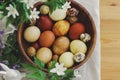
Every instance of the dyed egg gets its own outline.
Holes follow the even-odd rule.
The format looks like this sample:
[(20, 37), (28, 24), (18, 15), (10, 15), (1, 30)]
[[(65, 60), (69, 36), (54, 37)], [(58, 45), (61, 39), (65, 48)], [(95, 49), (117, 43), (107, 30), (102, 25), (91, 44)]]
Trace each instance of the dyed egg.
[(66, 15), (66, 11), (63, 9), (57, 9), (51, 13), (49, 13), (50, 18), (55, 21), (57, 21), (65, 19)]
[(73, 66), (74, 62), (73, 56), (74, 57), (72, 53), (70, 52), (66, 52), (64, 53), (60, 56), (59, 61), (60, 63), (64, 63), (64, 66), (68, 68)]
[(36, 22), (38, 27), (39, 27), (41, 31), (51, 30), (53, 25), (53, 22), (52, 21), (48, 16), (44, 15), (45, 16), (40, 16), (39, 20), (38, 18)]
[(74, 23), (71, 27), (69, 31), (69, 36), (71, 40), (79, 39), (79, 36), (83, 33), (85, 32), (85, 28), (83, 24), (81, 23)]
[(70, 42), (68, 38), (63, 36), (58, 38), (57, 38), (54, 43), (53, 46), (53, 52), (58, 55), (60, 55), (66, 51), (68, 50)]
[(24, 32), (24, 39), (29, 42), (34, 42), (38, 40), (40, 35), (40, 33), (41, 33), (39, 28), (35, 26), (31, 26), (27, 28)]
[(65, 20), (61, 20), (61, 21), (56, 22), (54, 26), (53, 27), (53, 31), (56, 36), (61, 36), (66, 35), (69, 29), (70, 25), (70, 23), (69, 22)]
[(45, 47), (51, 47), (51, 46), (53, 43), (55, 39), (55, 36), (53, 32), (51, 31), (44, 31), (41, 35), (39, 41), (40, 46)]
[(37, 51), (36, 56), (38, 59), (38, 60), (42, 61), (46, 64), (51, 61), (52, 57), (52, 51), (48, 48), (45, 47), (41, 48)]
[(75, 53), (81, 52), (85, 54), (87, 50), (87, 47), (85, 43), (79, 40), (73, 40), (70, 44), (70, 49), (73, 54), (77, 54)]

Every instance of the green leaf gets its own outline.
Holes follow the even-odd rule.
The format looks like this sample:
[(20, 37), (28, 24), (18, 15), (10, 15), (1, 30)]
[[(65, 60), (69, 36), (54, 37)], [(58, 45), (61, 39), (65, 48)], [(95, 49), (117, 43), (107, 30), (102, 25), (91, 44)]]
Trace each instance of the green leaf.
[(57, 8), (60, 9), (62, 8), (62, 5), (68, 0), (50, 0), (44, 3), (50, 7), (50, 13), (51, 13), (57, 9)]
[(65, 79), (70, 80), (75, 77), (74, 74), (74, 70), (69, 69), (65, 71), (65, 75), (61, 76), (64, 78), (61, 80), (67, 80)]
[(25, 63), (27, 64), (24, 63), (21, 63), (21, 65), (25, 68), (29, 70), (35, 71), (40, 70), (38, 68), (33, 66), (34, 65), (29, 64)]
[(40, 70), (39, 69), (40, 79), (42, 80), (46, 80), (46, 76), (45, 72), (44, 72)]
[(60, 80), (58, 76), (57, 75), (53, 75), (50, 79), (51, 80)]
[(45, 66), (44, 62), (40, 61), (35, 57), (34, 56), (34, 61), (40, 69), (43, 69)]
[(41, 80), (40, 77), (41, 76), (37, 73), (30, 73), (32, 74), (27, 74), (27, 76), (26, 77), (31, 79), (32, 78), (37, 80)]
[(49, 71), (54, 68), (55, 68), (55, 64), (57, 63), (57, 60), (52, 61), (52, 64), (48, 67)]

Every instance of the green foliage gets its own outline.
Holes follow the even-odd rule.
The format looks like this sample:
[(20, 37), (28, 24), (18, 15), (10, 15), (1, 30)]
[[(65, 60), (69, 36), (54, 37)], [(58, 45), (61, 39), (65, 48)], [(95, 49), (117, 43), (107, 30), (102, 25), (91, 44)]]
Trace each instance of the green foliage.
[(28, 70), (32, 72), (27, 74), (27, 78), (32, 78), (36, 80), (46, 80), (46, 73), (41, 70), (45, 67), (45, 64), (41, 61), (39, 61), (35, 56), (34, 59), (35, 64), (36, 62), (37, 67), (34, 66), (30, 64), (26, 64), (22, 63), (21, 65)]
[(22, 56), (20, 52), (17, 40), (17, 31), (13, 32), (15, 33), (9, 34), (9, 35), (5, 44), (5, 49), (4, 47), (2, 55), (1, 60), (8, 60), (10, 65), (8, 66), (11, 66), (16, 63), (18, 63)]
[(45, 66), (44, 62), (40, 61), (35, 57), (34, 56), (34, 61), (41, 70), (45, 67)]
[(63, 75), (62, 80), (70, 80), (75, 77), (74, 75), (74, 71), (69, 69), (65, 71), (65, 75)]
[(66, 3), (65, 2), (68, 0), (50, 0), (44, 3), (50, 7), (50, 13), (51, 13), (57, 9), (58, 7), (58, 9), (62, 9), (62, 5)]
[(38, 58), (34, 57), (34, 61), (38, 67), (36, 67), (30, 64), (22, 64), (24, 63), (21, 64), (22, 66), (32, 72), (27, 74), (27, 78), (32, 78), (36, 80), (46, 80), (47, 77), (49, 80), (72, 80), (70, 79), (74, 78), (74, 71), (69, 69), (65, 71), (65, 75), (60, 76), (55, 73), (51, 73), (50, 70), (54, 68), (55, 68), (55, 64), (57, 63), (57, 60), (52, 61), (51, 67), (50, 65), (49, 67), (47, 75), (46, 73), (41, 70), (44, 68), (45, 68), (45, 64), (37, 59)]
[(0, 3), (0, 11), (3, 11), (2, 15), (0, 15), (1, 20), (3, 17), (3, 16), (7, 16), (8, 12), (6, 9), (7, 6), (8, 8), (9, 4), (12, 4), (15, 9), (16, 7), (17, 12), (18, 10), (19, 15), (19, 17), (18, 15), (15, 19), (11, 16), (8, 17), (6, 22), (6, 26), (7, 28), (10, 23), (11, 23), (15, 25), (17, 27), (23, 22), (27, 22), (29, 20), (30, 10), (31, 9), (27, 9), (27, 7), (25, 3), (21, 2), (21, 0), (8, 0), (2, 3)]

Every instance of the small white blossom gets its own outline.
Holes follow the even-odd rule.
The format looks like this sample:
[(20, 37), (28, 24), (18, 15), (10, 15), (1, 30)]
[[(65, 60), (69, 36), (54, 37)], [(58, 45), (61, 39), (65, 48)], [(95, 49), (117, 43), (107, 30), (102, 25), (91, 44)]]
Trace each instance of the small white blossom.
[(27, 5), (27, 9), (32, 8), (33, 8), (34, 2), (34, 0), (25, 0), (21, 1), (23, 2)]
[(70, 8), (71, 8), (71, 4), (70, 6), (71, 2), (67, 2), (66, 0), (66, 3), (61, 7), (65, 10), (66, 10)]
[(68, 69), (66, 68), (65, 68), (63, 63), (59, 65), (59, 63), (56, 63), (55, 68), (51, 69), (50, 72), (53, 73), (58, 73), (56, 74), (60, 76), (65, 74), (64, 70), (65, 71)]
[(16, 7), (15, 9), (11, 4), (8, 5), (10, 6), (5, 8), (9, 11), (7, 16), (9, 17), (11, 15), (14, 17), (12, 18), (17, 18), (15, 17), (20, 15), (19, 14), (17, 10), (16, 11)]
[(78, 70), (74, 70), (74, 76), (77, 78), (81, 78), (83, 76), (80, 75)]
[(39, 18), (39, 14), (40, 12), (35, 9), (37, 8), (34, 8), (33, 11), (31, 11), (30, 19), (34, 19), (35, 20)]

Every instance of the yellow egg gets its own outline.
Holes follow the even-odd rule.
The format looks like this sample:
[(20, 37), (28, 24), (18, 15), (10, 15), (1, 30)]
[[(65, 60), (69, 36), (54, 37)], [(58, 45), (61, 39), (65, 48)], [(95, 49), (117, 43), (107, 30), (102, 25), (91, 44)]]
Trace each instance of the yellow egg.
[(54, 26), (53, 27), (53, 31), (56, 36), (61, 36), (66, 35), (70, 27), (70, 23), (69, 22), (65, 20), (61, 20), (61, 21), (56, 22)]
[(24, 32), (24, 39), (29, 42), (34, 42), (38, 40), (40, 35), (40, 33), (41, 33), (39, 28), (35, 26), (31, 26), (27, 28)]
[(49, 48), (43, 47), (41, 48), (37, 51), (37, 52), (36, 56), (39, 60), (44, 62), (46, 64), (51, 61), (52, 57), (52, 52)]
[(85, 43), (79, 40), (73, 40), (70, 45), (70, 49), (73, 54), (75, 54), (79, 52), (86, 53), (87, 49), (87, 47)]
[(74, 63), (74, 61), (73, 57), (74, 57), (72, 53), (70, 52), (66, 52), (64, 53), (60, 56), (59, 61), (60, 63), (64, 63), (64, 66), (68, 68), (72, 67)]

